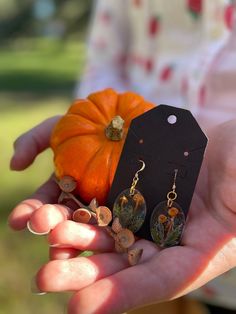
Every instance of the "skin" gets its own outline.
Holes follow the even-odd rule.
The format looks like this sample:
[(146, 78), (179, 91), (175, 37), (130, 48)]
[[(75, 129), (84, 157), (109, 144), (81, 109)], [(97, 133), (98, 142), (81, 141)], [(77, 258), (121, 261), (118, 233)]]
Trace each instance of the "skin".
[[(154, 243), (141, 239), (135, 243), (135, 247), (139, 247), (145, 249), (139, 265), (129, 267), (125, 255), (114, 253), (114, 243), (104, 229), (91, 225), (80, 224), (69, 220), (71, 216), (70, 208), (55, 203), (60, 191), (51, 177), (30, 199), (23, 201), (14, 208), (9, 218), (9, 224), (13, 229), (18, 230), (24, 229), (29, 221), (30, 227), (34, 232), (41, 233), (49, 232), (48, 239), (50, 246), (50, 261), (40, 269), (36, 277), (37, 286), (42, 291), (74, 291), (68, 306), (68, 314), (86, 314), (90, 313), (103, 314), (118, 314), (134, 308), (150, 304), (173, 299), (186, 294), (203, 285), (214, 278), (236, 266), (236, 240), (235, 236), (236, 220), (236, 141), (234, 136), (236, 132), (236, 119), (214, 128), (208, 135), (209, 143), (193, 199), (183, 237), (181, 246), (170, 248), (160, 251)], [(11, 169), (16, 170), (22, 170), (29, 166), (38, 154), (48, 147), (49, 143), (48, 139), (52, 128), (59, 117), (55, 117), (41, 124), (20, 137), (15, 144), (15, 153), (11, 162)], [(97, 254), (88, 258), (76, 256), (82, 250), (95, 250)]]

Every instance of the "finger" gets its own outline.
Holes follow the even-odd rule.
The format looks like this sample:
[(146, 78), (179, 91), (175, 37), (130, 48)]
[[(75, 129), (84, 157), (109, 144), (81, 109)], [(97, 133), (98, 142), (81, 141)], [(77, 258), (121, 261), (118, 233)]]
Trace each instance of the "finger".
[(110, 251), (114, 249), (114, 241), (112, 237), (107, 233), (105, 229), (92, 225), (79, 223), (72, 221), (67, 220), (61, 223), (56, 226), (51, 232), (48, 236), (48, 240), (51, 246), (52, 247), (56, 247), (60, 248), (71, 247), (84, 251), (84, 250), (101, 251)]
[(72, 214), (72, 210), (65, 206), (57, 204), (46, 204), (44, 205), (43, 205), (32, 213), (27, 224), (27, 226), (30, 232), (40, 235), (41, 234), (48, 234), (50, 231), (52, 229), (58, 224), (71, 218)]
[[(36, 277), (36, 285), (39, 291), (75, 291), (83, 288), (99, 279), (106, 277), (129, 266), (127, 256), (126, 254), (110, 253), (103, 254), (99, 254), (88, 257), (79, 257), (61, 261), (55, 260), (43, 266)], [(150, 241), (141, 240), (136, 243), (136, 247), (140, 247), (144, 248), (144, 253), (140, 262), (142, 263), (154, 256), (157, 252), (156, 248)]]
[(50, 260), (59, 260), (70, 259), (78, 256), (81, 252), (82, 251), (71, 248), (50, 248), (49, 250), (49, 254)]
[(34, 199), (27, 199), (18, 204), (13, 210), (9, 216), (8, 221), (9, 226), (13, 229), (16, 230), (21, 230), (25, 228), (27, 223), (27, 222), (32, 214), (32, 212), (44, 204), (40, 200)]
[(110, 275), (121, 270), (128, 266), (127, 259), (120, 254), (114, 253), (107, 253), (103, 254), (95, 255), (88, 257), (79, 257), (67, 260), (57, 260), (51, 261), (41, 268), (36, 277), (36, 283), (40, 291), (48, 292), (69, 291), (76, 291), (91, 284), (100, 279)]
[[(69, 304), (69, 314), (85, 314), (89, 313), (106, 314), (119, 314), (138, 307), (171, 299), (175, 297), (182, 290), (201, 272), (203, 267), (208, 263), (198, 253), (181, 247), (176, 248), (170, 248), (161, 252), (149, 262), (139, 264), (135, 266), (127, 268), (108, 277), (100, 280), (74, 294)], [(194, 267), (189, 261), (191, 255), (191, 261), (194, 257)]]
[(14, 208), (9, 216), (8, 220), (9, 226), (15, 230), (21, 230), (25, 228), (29, 219), (34, 211), (42, 206), (43, 204), (48, 203), (56, 203), (59, 193), (59, 188), (56, 183), (53, 179), (53, 177), (51, 177), (48, 181), (41, 186), (31, 197), (30, 199), (25, 200), (20, 203)]
[(10, 165), (11, 170), (22, 170), (28, 167), (34, 160), (36, 156), (44, 150), (49, 147), (50, 137), (53, 128), (56, 122), (59, 120), (60, 116), (56, 116), (48, 119), (38, 125), (32, 129), (22, 135), (15, 141), (14, 146), (14, 154), (11, 160)]

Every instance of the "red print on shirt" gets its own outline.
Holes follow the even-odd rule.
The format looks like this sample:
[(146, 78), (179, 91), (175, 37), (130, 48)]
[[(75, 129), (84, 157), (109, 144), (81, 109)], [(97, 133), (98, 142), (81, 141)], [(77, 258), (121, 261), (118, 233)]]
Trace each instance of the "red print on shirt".
[(201, 14), (202, 10), (202, 0), (187, 0), (187, 7), (189, 11), (193, 16), (193, 17), (197, 17)]
[(166, 81), (170, 80), (173, 74), (173, 72), (174, 66), (172, 65), (168, 65), (166, 66), (161, 70), (160, 77), (161, 81)]
[(188, 91), (188, 79), (185, 77), (184, 77), (181, 82), (181, 91), (183, 95), (186, 95)]
[(110, 23), (111, 19), (111, 13), (107, 11), (105, 11), (101, 13), (101, 18), (102, 22), (106, 23)]
[(204, 85), (200, 87), (199, 92), (199, 105), (202, 106), (203, 106), (205, 102), (206, 90), (205, 86)]
[(151, 72), (153, 70), (154, 64), (152, 59), (147, 59), (145, 63), (146, 70), (147, 72)]
[(160, 18), (157, 16), (153, 16), (155, 17), (151, 17), (149, 21), (149, 34), (150, 36), (154, 36), (158, 34), (160, 30)]
[(142, 2), (141, 0), (133, 0), (134, 5), (137, 6), (141, 6)]
[(235, 13), (234, 9), (234, 5), (232, 3), (228, 5), (227, 5), (224, 12), (224, 20), (226, 25), (229, 30), (232, 30), (233, 26), (234, 18), (235, 14), (233, 13)]

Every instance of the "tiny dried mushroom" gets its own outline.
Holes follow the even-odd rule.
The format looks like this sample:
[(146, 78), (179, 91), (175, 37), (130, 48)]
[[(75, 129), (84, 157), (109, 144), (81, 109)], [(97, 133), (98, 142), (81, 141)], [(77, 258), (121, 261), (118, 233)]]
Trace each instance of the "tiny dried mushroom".
[(75, 179), (73, 177), (69, 176), (63, 176), (58, 182), (59, 187), (60, 187), (63, 192), (69, 193), (75, 190), (77, 185), (77, 183)]
[(177, 208), (173, 207), (171, 207), (168, 211), (168, 215), (171, 217), (176, 217), (179, 212), (179, 210)]
[(121, 208), (128, 203), (128, 200), (126, 196), (124, 194), (120, 199), (120, 204)]
[(166, 222), (168, 220), (167, 216), (163, 215), (165, 214), (160, 214), (158, 217), (158, 222), (162, 224)]
[(80, 208), (78, 209), (73, 212), (73, 216), (72, 217), (73, 221), (81, 223), (88, 223), (90, 220), (92, 216), (91, 212), (88, 209), (84, 208)]
[(133, 195), (133, 199), (136, 203), (141, 204), (144, 202), (144, 197), (139, 193), (137, 193)]
[(131, 247), (134, 243), (135, 242), (135, 238), (133, 232), (128, 229), (124, 228), (126, 229), (122, 229), (116, 236), (116, 240), (123, 248), (127, 248)]
[(94, 198), (90, 201), (89, 208), (94, 212), (96, 212), (97, 206), (98, 208), (98, 203), (96, 198)]
[(106, 229), (108, 233), (115, 241), (115, 251), (118, 253), (127, 253), (128, 255), (128, 261), (131, 266), (136, 265), (139, 261), (142, 255), (143, 249), (134, 248), (134, 249), (131, 248), (135, 241), (135, 238), (133, 233), (131, 230), (123, 228), (120, 223), (118, 217), (115, 217), (114, 221), (113, 219), (112, 227), (106, 227)]
[(75, 182), (76, 182), (73, 178), (69, 176), (66, 176), (57, 182), (62, 191), (59, 197), (58, 202), (62, 202), (66, 199), (71, 199), (80, 207), (74, 212), (72, 217), (74, 221), (82, 223), (88, 223), (90, 220), (92, 216), (96, 219), (99, 226), (106, 226), (111, 222), (112, 218), (112, 214), (109, 208), (105, 206), (98, 206), (98, 204), (96, 198), (93, 198), (90, 202), (88, 206), (86, 206), (83, 204), (71, 193), (75, 187)]
[(143, 249), (135, 248), (128, 251), (128, 260), (130, 265), (133, 266), (137, 264), (141, 258), (143, 251)]
[[(142, 249), (129, 249), (134, 244), (135, 240), (134, 234), (131, 230), (123, 228), (120, 222), (118, 217), (115, 217), (111, 229), (108, 225), (112, 219), (112, 214), (109, 208), (105, 206), (99, 206), (95, 197), (90, 202), (88, 206), (83, 205), (72, 193), (77, 185), (76, 181), (71, 176), (65, 176), (57, 182), (59, 186), (62, 191), (58, 201), (62, 202), (65, 199), (72, 199), (80, 207), (74, 211), (72, 218), (75, 221), (81, 223), (89, 223), (92, 216), (96, 218), (98, 225), (105, 227), (110, 236), (114, 237), (115, 243), (115, 248), (116, 252), (121, 253), (128, 253), (128, 260), (130, 265), (134, 265), (137, 264), (142, 254)], [(134, 196), (134, 201), (139, 204), (139, 203), (143, 202), (143, 197), (138, 195)], [(121, 200), (122, 206), (128, 202), (128, 200), (124, 195)]]
[(135, 195), (134, 193), (133, 199), (135, 203), (134, 211), (135, 213), (137, 209), (140, 205), (144, 203), (144, 198), (140, 193), (136, 193)]
[(105, 206), (98, 206), (96, 210), (96, 215), (97, 221), (99, 226), (106, 226), (111, 222), (112, 218), (112, 214), (109, 208)]

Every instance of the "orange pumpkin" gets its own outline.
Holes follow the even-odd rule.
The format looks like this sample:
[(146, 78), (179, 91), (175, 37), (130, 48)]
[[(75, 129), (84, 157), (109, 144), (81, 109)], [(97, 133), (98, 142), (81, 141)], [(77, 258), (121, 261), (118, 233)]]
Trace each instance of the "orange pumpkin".
[(52, 133), (51, 140), (51, 146), (54, 152), (55, 174), (59, 179), (66, 175), (72, 176), (77, 182), (75, 193), (85, 201), (88, 202), (95, 196), (100, 204), (104, 204), (113, 180), (114, 176), (129, 127), (132, 119), (153, 108), (154, 105), (146, 101), (140, 96), (132, 92), (127, 92), (120, 94), (109, 88), (102, 91), (90, 94), (86, 99), (80, 99), (75, 101), (64, 116), (57, 123)]

